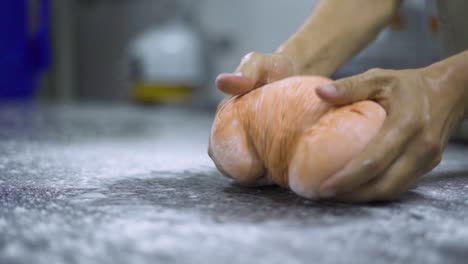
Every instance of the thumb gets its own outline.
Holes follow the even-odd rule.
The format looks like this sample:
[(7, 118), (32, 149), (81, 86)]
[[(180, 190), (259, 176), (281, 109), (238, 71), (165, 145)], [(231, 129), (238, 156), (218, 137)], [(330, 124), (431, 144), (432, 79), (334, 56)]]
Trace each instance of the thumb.
[(372, 96), (376, 94), (377, 88), (369, 82), (365, 82), (361, 76), (362, 75), (350, 76), (352, 77), (345, 78), (326, 84), (319, 86), (316, 90), (316, 94), (323, 100), (333, 105), (345, 105), (364, 100), (371, 99)]
[(265, 55), (256, 52), (252, 52), (243, 57), (240, 64), (237, 68), (235, 73), (231, 74), (220, 74), (216, 80), (216, 86), (222, 91), (228, 94), (234, 95), (246, 93), (255, 88), (259, 86), (263, 85), (263, 76), (266, 70), (266, 65), (268, 62)]
[(224, 73), (219, 75), (216, 79), (216, 85), (218, 89), (227, 94), (234, 95), (242, 94), (247, 92), (253, 89), (254, 83), (252, 79), (243, 75), (243, 74), (239, 72), (237, 73)]

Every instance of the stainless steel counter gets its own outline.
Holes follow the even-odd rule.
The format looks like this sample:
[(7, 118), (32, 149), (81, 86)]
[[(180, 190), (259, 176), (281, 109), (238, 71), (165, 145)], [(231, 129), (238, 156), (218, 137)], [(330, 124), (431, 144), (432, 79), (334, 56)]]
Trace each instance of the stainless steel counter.
[(245, 188), (233, 185), (216, 171), (206, 154), (208, 134), (212, 116), (204, 112), (187, 109), (84, 105), (70, 106), (23, 106), (5, 106), (0, 109), (0, 263), (287, 263), (467, 263), (468, 252), (468, 147), (452, 144), (446, 152), (442, 164), (413, 190), (394, 203), (359, 205), (308, 201), (280, 188)]

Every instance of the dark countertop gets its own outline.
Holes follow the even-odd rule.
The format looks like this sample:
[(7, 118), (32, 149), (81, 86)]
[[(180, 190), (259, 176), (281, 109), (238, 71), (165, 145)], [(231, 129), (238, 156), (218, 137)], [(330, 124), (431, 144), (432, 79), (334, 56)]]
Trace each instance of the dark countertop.
[(0, 263), (269, 263), (468, 263), (468, 147), (453, 144), (449, 147), (440, 166), (398, 202), (362, 205), (354, 205), (304, 200), (287, 191), (275, 187), (247, 188), (235, 186), (217, 172), (206, 154), (211, 115), (200, 111), (168, 108), (142, 108), (127, 106), (78, 105), (74, 106), (4, 106), (0, 108)]

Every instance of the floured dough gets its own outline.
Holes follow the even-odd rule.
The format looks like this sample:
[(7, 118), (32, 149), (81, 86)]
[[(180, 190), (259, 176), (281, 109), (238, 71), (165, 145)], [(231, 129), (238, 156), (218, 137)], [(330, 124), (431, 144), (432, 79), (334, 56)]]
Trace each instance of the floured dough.
[(323, 180), (339, 171), (352, 157), (356, 156), (377, 133), (385, 119), (386, 113), (380, 105), (371, 101), (364, 101), (337, 108), (333, 107), (316, 96), (315, 87), (332, 81), (328, 79), (315, 76), (296, 76), (269, 84), (243, 95), (232, 97), (220, 104), (212, 128), (209, 145), (209, 153), (217, 167), (223, 174), (242, 184), (252, 185), (273, 183), (291, 189), (297, 194), (307, 198), (315, 198), (320, 184)]

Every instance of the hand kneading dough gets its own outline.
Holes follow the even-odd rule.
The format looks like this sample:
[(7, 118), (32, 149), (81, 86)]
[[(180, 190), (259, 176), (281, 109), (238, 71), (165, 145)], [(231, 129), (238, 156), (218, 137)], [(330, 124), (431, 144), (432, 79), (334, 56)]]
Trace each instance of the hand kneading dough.
[(336, 108), (318, 98), (314, 88), (332, 81), (322, 77), (300, 77), (288, 78), (256, 89), (244, 95), (232, 97), (220, 104), (212, 128), (210, 140), (209, 153), (217, 167), (223, 174), (242, 184), (253, 185), (274, 183), (291, 189), (299, 195), (308, 198), (315, 198), (321, 182), (344, 167), (346, 163), (359, 153), (378, 132), (386, 116), (384, 109), (373, 101), (363, 101), (342, 107)]

